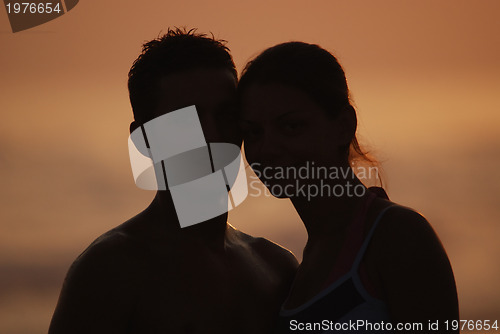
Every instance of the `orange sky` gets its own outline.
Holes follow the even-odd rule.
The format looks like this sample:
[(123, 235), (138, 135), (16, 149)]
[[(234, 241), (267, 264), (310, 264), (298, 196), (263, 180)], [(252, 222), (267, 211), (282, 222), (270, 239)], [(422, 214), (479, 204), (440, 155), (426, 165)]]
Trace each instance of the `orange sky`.
[[(298, 40), (317, 43), (333, 52), (344, 66), (360, 118), (359, 135), (383, 163), (389, 194), (394, 201), (413, 207), (425, 215), (441, 237), (454, 267), (464, 319), (500, 318), (499, 258), (500, 209), (498, 205), (500, 154), (500, 1), (459, 1), (261, 1), (124, 1), (82, 1), (69, 13), (47, 24), (16, 34), (11, 33), (5, 11), (0, 10), (0, 170), (1, 174), (0, 211), (0, 294), (10, 291), (0, 304), (0, 332), (31, 333), (46, 331), (64, 273), (71, 262), (95, 237), (132, 216), (147, 205), (153, 194), (135, 188), (129, 167), (127, 147), (128, 125), (132, 118), (126, 87), (126, 75), (143, 42), (154, 37), (169, 26), (198, 27), (228, 41), (238, 68), (264, 48), (283, 41)], [(252, 197), (231, 214), (231, 223), (247, 232), (268, 237), (292, 249), (299, 258), (305, 238), (303, 228), (288, 201)], [(20, 319), (22, 313), (31, 314), (28, 321)]]

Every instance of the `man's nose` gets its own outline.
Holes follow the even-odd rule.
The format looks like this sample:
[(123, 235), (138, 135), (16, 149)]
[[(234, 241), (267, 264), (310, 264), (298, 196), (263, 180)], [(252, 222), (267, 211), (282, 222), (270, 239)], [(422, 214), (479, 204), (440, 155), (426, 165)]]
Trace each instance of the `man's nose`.
[(214, 118), (210, 117), (203, 117), (204, 118), (200, 119), (202, 126), (202, 127), (206, 142), (208, 143), (213, 142), (211, 143), (218, 142), (223, 142), (223, 136), (219, 127)]

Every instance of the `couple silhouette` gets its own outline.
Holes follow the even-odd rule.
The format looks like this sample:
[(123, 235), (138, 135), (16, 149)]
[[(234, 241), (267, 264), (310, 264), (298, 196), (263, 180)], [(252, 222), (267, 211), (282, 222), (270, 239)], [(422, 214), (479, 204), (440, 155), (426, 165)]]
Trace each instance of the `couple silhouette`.
[[(74, 262), (68, 271), (49, 330), (49, 334), (68, 333), (314, 333), (426, 332), (429, 321), (458, 320), (458, 301), (452, 269), (444, 249), (429, 223), (415, 211), (391, 202), (382, 188), (367, 188), (355, 173), (316, 174), (324, 177), (300, 177), (282, 171), (309, 168), (350, 171), (357, 161), (375, 163), (360, 147), (356, 138), (357, 121), (343, 69), (332, 54), (316, 45), (299, 42), (287, 42), (267, 49), (246, 65), (239, 80), (235, 66), (225, 42), (191, 30), (176, 28), (145, 44), (129, 73), (128, 85), (134, 120), (130, 126), (131, 163), (137, 186), (158, 191), (152, 203), (141, 213), (97, 238)], [(243, 200), (237, 175), (241, 174), (240, 151), (243, 141), (246, 160), (274, 196), (291, 200), (306, 228), (308, 239), (300, 266), (292, 253), (269, 240), (253, 237), (236, 229), (227, 222), (228, 211)]]

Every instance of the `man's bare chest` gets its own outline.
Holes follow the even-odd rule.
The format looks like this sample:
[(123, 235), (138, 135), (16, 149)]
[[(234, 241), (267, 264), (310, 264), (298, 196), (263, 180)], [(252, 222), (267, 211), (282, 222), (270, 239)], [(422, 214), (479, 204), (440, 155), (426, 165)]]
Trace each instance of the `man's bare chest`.
[(280, 277), (264, 264), (253, 260), (245, 260), (240, 263), (213, 261), (161, 263), (156, 263), (143, 278), (143, 286), (139, 287), (138, 305), (133, 317), (134, 327), (142, 333), (236, 333), (264, 333), (271, 327), (281, 303), (279, 295)]

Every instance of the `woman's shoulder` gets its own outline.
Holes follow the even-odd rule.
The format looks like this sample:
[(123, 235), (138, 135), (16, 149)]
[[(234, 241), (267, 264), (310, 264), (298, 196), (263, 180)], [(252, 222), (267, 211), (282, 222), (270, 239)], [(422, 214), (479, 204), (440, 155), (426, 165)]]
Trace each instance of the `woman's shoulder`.
[(411, 208), (383, 199), (381, 199), (373, 212), (376, 215), (377, 225), (374, 235), (374, 239), (376, 237), (390, 243), (397, 243), (398, 240), (415, 240), (421, 238), (437, 237), (436, 234), (428, 220), (419, 212)]
[(382, 207), (382, 211), (388, 207), (378, 223), (368, 250), (370, 259), (376, 270), (377, 276), (384, 291), (384, 299), (393, 306), (391, 316), (395, 319), (454, 319), (458, 315), (456, 289), (452, 268), (444, 248), (438, 236), (427, 219), (422, 214), (410, 208), (386, 201)]
[(432, 228), (428, 220), (419, 212), (411, 208), (386, 200), (382, 200), (382, 202), (376, 210), (378, 220), (379, 220), (377, 228), (378, 232), (385, 232), (384, 235), (391, 236), (401, 236), (415, 232), (428, 233), (432, 231)]
[(377, 225), (374, 232), (374, 238), (383, 239), (387, 242), (397, 238), (403, 238), (411, 236), (415, 237), (424, 235), (433, 236), (435, 233), (427, 219), (419, 212), (409, 207), (390, 201), (387, 195), (383, 189), (378, 187), (370, 187), (370, 192), (377, 195), (369, 209), (367, 218), (370, 223), (367, 226), (367, 228), (372, 228), (375, 223)]
[(394, 266), (405, 266), (410, 264), (413, 266), (424, 266), (430, 263), (436, 263), (449, 262), (443, 246), (437, 234), (428, 220), (420, 213), (414, 209), (391, 202), (383, 199), (384, 203), (379, 204), (377, 219), (379, 220), (371, 241), (370, 250), (374, 257), (381, 267), (390, 268), (394, 269)]

